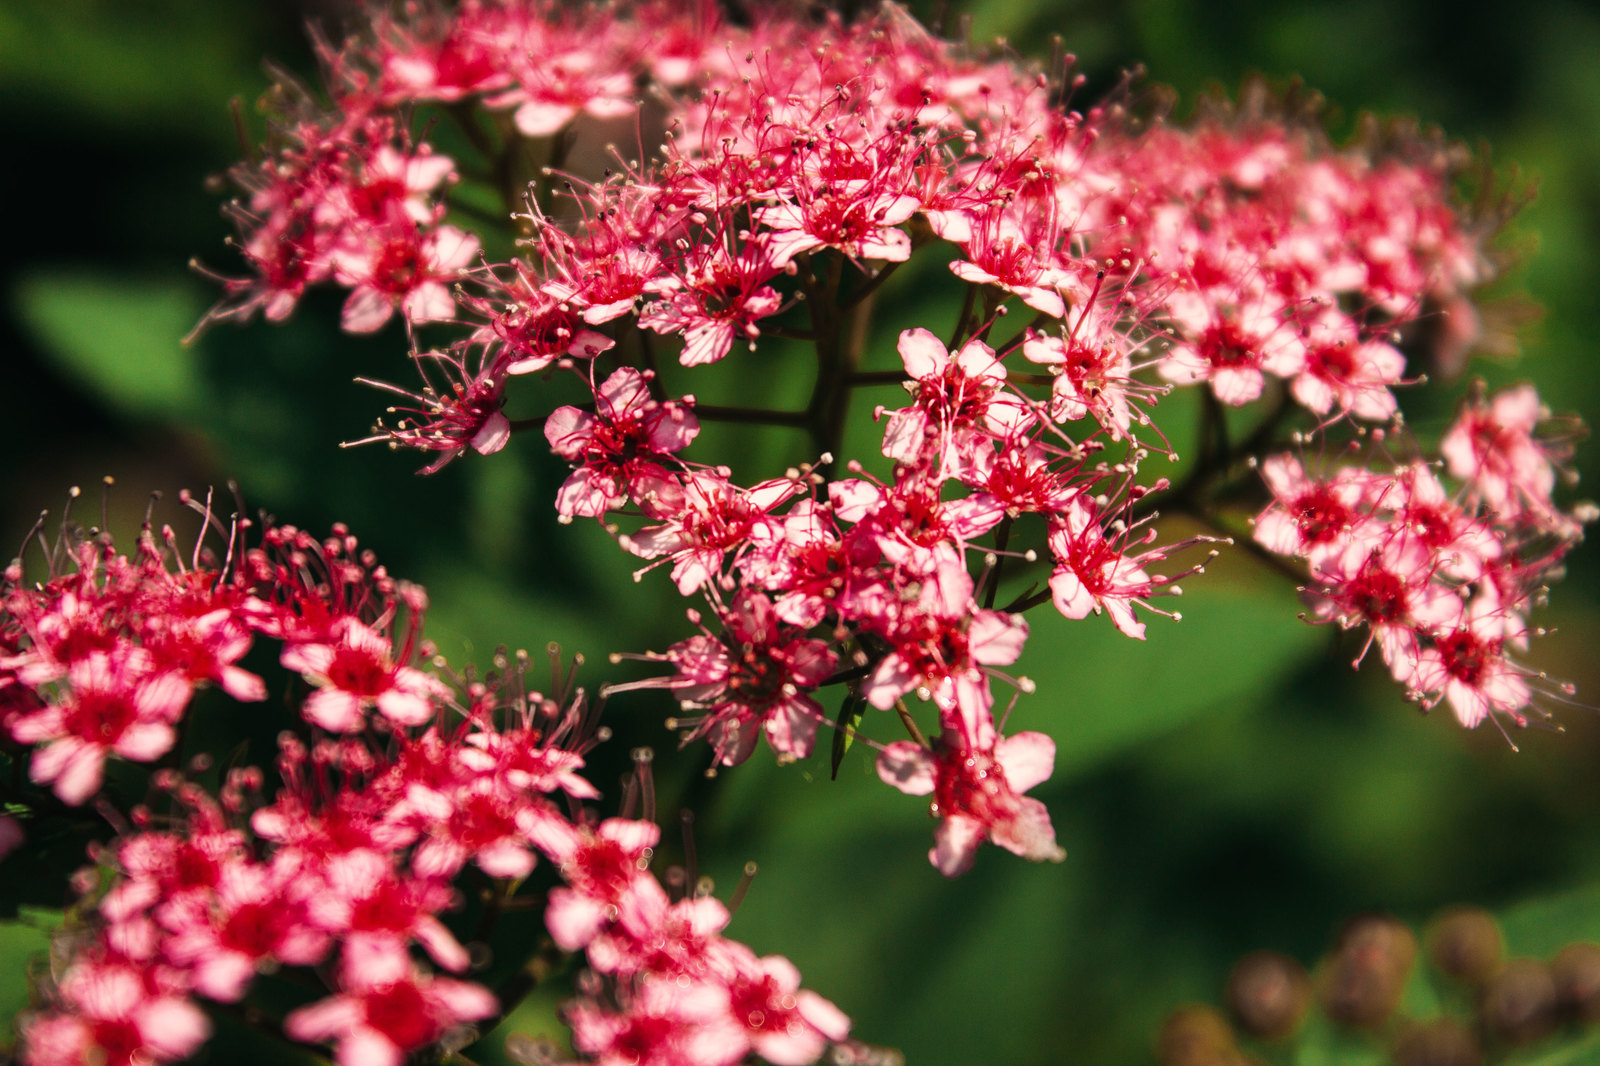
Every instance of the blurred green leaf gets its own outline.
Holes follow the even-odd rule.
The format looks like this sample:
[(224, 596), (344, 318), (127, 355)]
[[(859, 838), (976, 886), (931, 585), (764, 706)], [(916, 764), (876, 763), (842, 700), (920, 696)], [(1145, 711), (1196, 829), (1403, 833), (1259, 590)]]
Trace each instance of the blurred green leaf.
[[(0, 974), (15, 975), (19, 979), (0, 981), (0, 1018), (6, 1019), (6, 1026), (0, 1033), (0, 1049), (11, 1047), (15, 1043), (14, 1016), (30, 1004), (28, 983), (20, 978), (29, 971), (34, 960), (49, 950), (51, 932), (61, 923), (61, 912), (23, 907), (17, 919), (0, 921)], [(15, 876), (16, 871), (11, 871), (7, 876)]]
[(196, 352), (180, 343), (205, 309), (188, 278), (135, 278), (96, 272), (38, 272), (23, 276), (10, 295), (19, 318), (63, 368), (113, 408), (130, 417), (177, 420), (192, 416), (203, 407), (206, 393)]
[[(257, 69), (257, 43), (262, 35), (261, 14), (239, 4), (213, 4), (187, 0), (165, 0), (139, 5), (125, 5), (102, 0), (55, 0), (47, 4), (10, 4), (0, 7), (0, 93), (25, 97), (35, 112), (70, 110), (87, 120), (156, 123), (188, 131), (204, 125), (220, 140), (233, 138), (225, 103), (230, 96), (250, 88), (239, 83), (239, 72)], [(199, 118), (196, 108), (209, 109), (210, 121)]]
[(1502, 928), (1508, 951), (1514, 956), (1550, 959), (1564, 946), (1575, 941), (1600, 941), (1600, 884), (1590, 883), (1578, 887), (1528, 900), (1509, 909), (1502, 917)]

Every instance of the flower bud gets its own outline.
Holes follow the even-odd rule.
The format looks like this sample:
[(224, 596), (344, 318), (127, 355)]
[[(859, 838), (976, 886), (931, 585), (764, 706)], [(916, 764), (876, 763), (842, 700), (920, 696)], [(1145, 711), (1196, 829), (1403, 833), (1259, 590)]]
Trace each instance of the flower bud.
[(1268, 1040), (1280, 1039), (1294, 1031), (1302, 1020), (1309, 1005), (1311, 993), (1310, 981), (1303, 966), (1291, 957), (1272, 951), (1260, 951), (1244, 957), (1234, 968), (1228, 980), (1226, 997), (1230, 1013), (1238, 1026), (1250, 1035)]
[(1476, 1036), (1458, 1021), (1447, 1017), (1439, 1017), (1423, 1023), (1408, 1026), (1396, 1042), (1390, 1054), (1394, 1066), (1482, 1066), (1482, 1053)]
[(1513, 1045), (1530, 1043), (1549, 1033), (1556, 1023), (1557, 987), (1550, 969), (1541, 962), (1528, 959), (1511, 960), (1484, 987), (1481, 1014), (1486, 1029), (1496, 1040)]
[(1556, 986), (1559, 1007), (1566, 1016), (1585, 1024), (1590, 1024), (1600, 1020), (1600, 946), (1593, 943), (1575, 943), (1566, 946), (1557, 955), (1549, 967)]
[(1194, 1005), (1176, 1009), (1164, 1022), (1157, 1041), (1157, 1059), (1161, 1066), (1235, 1066), (1240, 1058), (1231, 1026), (1219, 1011), (1207, 1005)]
[(1427, 948), (1430, 960), (1439, 971), (1452, 979), (1474, 985), (1483, 983), (1499, 968), (1504, 956), (1504, 944), (1498, 925), (1488, 912), (1476, 907), (1462, 906), (1450, 909), (1436, 919), (1427, 936)]
[(1415, 936), (1407, 926), (1392, 917), (1376, 915), (1356, 919), (1347, 926), (1333, 955), (1327, 962), (1319, 979), (1319, 996), (1325, 1013), (1337, 1023), (1358, 1027), (1375, 1027), (1383, 1023), (1398, 1005), (1406, 978), (1415, 959), (1417, 947)]

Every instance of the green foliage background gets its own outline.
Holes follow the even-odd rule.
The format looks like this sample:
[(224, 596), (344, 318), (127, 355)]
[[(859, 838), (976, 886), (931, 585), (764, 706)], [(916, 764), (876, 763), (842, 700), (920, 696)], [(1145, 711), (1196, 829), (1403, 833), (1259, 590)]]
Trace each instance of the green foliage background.
[[(1379, 670), (1350, 671), (1351, 644), (1296, 622), (1294, 590), (1240, 556), (1191, 581), (1182, 624), (1153, 624), (1142, 646), (1101, 625), (1038, 615), (1022, 669), (1039, 683), (1011, 722), (1058, 738), (1057, 775), (1041, 789), (1070, 858), (1060, 866), (1031, 866), (990, 848), (969, 877), (948, 883), (924, 861), (931, 828), (918, 803), (880, 786), (858, 751), (833, 783), (820, 760), (780, 770), (763, 757), (707, 783), (704, 751), (673, 752), (665, 702), (639, 697), (612, 703), (620, 745), (655, 744), (669, 812), (692, 800), (701, 862), (727, 893), (747, 859), (762, 869), (731, 930), (761, 951), (784, 953), (854, 1018), (861, 1039), (903, 1048), (912, 1063), (1115, 1063), (1147, 1060), (1154, 1026), (1178, 1002), (1215, 998), (1234, 959), (1268, 945), (1312, 962), (1347, 916), (1382, 909), (1419, 922), (1443, 904), (1469, 900), (1512, 914), (1512, 950), (1543, 954), (1570, 938), (1600, 938), (1600, 727), (1591, 708), (1554, 708), (1566, 732), (1528, 731), (1513, 755), (1494, 731), (1461, 732), (1446, 713), (1420, 718)], [(496, 643), (540, 649), (550, 639), (588, 655), (590, 683), (618, 676), (605, 653), (662, 646), (683, 634), (681, 603), (662, 577), (634, 586), (628, 560), (592, 525), (556, 526), (549, 500), (563, 473), (536, 438), (419, 480), (414, 457), (334, 445), (363, 434), (382, 401), (354, 376), (408, 380), (399, 334), (357, 340), (337, 332), (337, 296), (309, 300), (286, 327), (217, 328), (189, 349), (177, 343), (215, 296), (185, 265), (191, 255), (231, 270), (217, 198), (202, 185), (239, 155), (226, 101), (260, 95), (262, 56), (310, 69), (301, 21), (326, 9), (220, 0), (23, 0), (0, 7), (0, 113), (6, 114), (11, 253), (0, 261), (0, 329), (9, 461), (0, 468), (0, 528), (19, 538), (41, 507), (58, 507), (67, 486), (116, 476), (113, 525), (131, 537), (148, 492), (240, 481), (250, 501), (311, 530), (344, 520), (395, 572), (426, 583), (435, 601), (430, 633), (452, 657), (486, 660)], [(1545, 316), (1522, 332), (1523, 356), (1478, 368), (1494, 382), (1533, 378), (1554, 407), (1600, 417), (1594, 336), (1600, 271), (1600, 14), (1564, 0), (1277, 3), (1260, 0), (1060, 0), (1039, 6), (989, 0), (966, 5), (977, 39), (1007, 36), (1023, 54), (1042, 55), (1057, 32), (1091, 78), (1085, 104), (1135, 61), (1190, 99), (1206, 85), (1236, 86), (1246, 72), (1302, 77), (1339, 104), (1338, 129), (1363, 108), (1432, 121), (1539, 180), (1540, 197), (1515, 226), (1527, 260), (1505, 291), (1532, 294)], [(1600, 558), (1581, 549), (1542, 622), (1561, 631), (1535, 647), (1534, 662), (1596, 700)], [(0, 897), (22, 917), (0, 927), (0, 1012), (26, 1002), (25, 967), (67, 888), (13, 860), (0, 867)], [(879, 357), (902, 324), (954, 317), (904, 285), (885, 294)], [(226, 1031), (204, 1062), (281, 1062), (286, 1053)], [(554, 989), (517, 1016), (517, 1028), (553, 1031)], [(501, 1062), (494, 1037), (472, 1052), (480, 1063)], [(1600, 452), (1586, 443), (1576, 465), (1600, 470)], [(1437, 402), (1421, 415), (1439, 425), (1450, 407)], [(1592, 1045), (1568, 1061), (1600, 1062)]]

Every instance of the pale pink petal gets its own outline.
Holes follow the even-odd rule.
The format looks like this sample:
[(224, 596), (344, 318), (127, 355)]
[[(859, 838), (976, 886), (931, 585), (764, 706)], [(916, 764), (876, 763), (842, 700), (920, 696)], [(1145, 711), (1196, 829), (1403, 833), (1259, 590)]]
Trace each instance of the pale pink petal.
[(457, 973), (465, 971), (470, 961), (467, 951), (450, 931), (436, 918), (425, 916), (417, 919), (412, 930), (414, 937), (440, 966)]
[(558, 887), (551, 890), (545, 913), (546, 926), (555, 944), (563, 951), (577, 951), (594, 939), (607, 922), (606, 908), (598, 901), (567, 888)]
[(336, 1056), (337, 1066), (403, 1066), (405, 1056), (402, 1050), (384, 1034), (367, 1026), (360, 1026), (349, 1031), (340, 1038)]
[(510, 420), (500, 411), (495, 411), (484, 423), (469, 441), (470, 445), (480, 454), (485, 455), (493, 454), (504, 448), (511, 436)]
[(848, 1035), (851, 1025), (850, 1019), (833, 1003), (815, 992), (808, 990), (801, 990), (796, 993), (797, 1007), (803, 1018), (831, 1041), (838, 1042), (844, 1040)]
[(528, 875), (535, 866), (535, 857), (525, 849), (510, 843), (502, 843), (487, 847), (476, 854), (475, 860), (480, 869), (494, 878), (519, 879)]
[(861, 686), (861, 692), (873, 706), (881, 710), (886, 710), (894, 706), (896, 700), (914, 688), (920, 674), (913, 670), (905, 658), (898, 652), (893, 652), (881, 661), (873, 674)]
[(1049, 582), (1054, 604), (1063, 615), (1070, 619), (1081, 619), (1087, 617), (1095, 608), (1095, 599), (1075, 573), (1069, 569), (1057, 569), (1052, 575)]
[(221, 1002), (235, 1002), (242, 997), (248, 985), (255, 975), (255, 961), (241, 952), (214, 948), (199, 959), (193, 970), (195, 990), (208, 998)]
[(529, 101), (520, 106), (514, 114), (514, 122), (521, 133), (529, 137), (540, 137), (550, 135), (558, 131), (577, 114), (579, 109), (571, 105), (542, 101)]
[(901, 332), (897, 346), (907, 372), (913, 378), (922, 379), (941, 375), (949, 361), (948, 351), (942, 342), (926, 328), (918, 327)]
[(477, 984), (441, 978), (433, 981), (428, 988), (429, 994), (436, 1000), (445, 1006), (457, 1021), (475, 1021), (492, 1016), (499, 1011), (499, 1002), (489, 990)]
[(928, 795), (935, 790), (935, 767), (933, 759), (922, 747), (910, 741), (898, 741), (888, 744), (879, 755), (876, 764), (880, 780), (910, 795)]
[(430, 280), (420, 283), (401, 299), (401, 308), (406, 318), (413, 323), (423, 323), (448, 320), (454, 316), (455, 304), (447, 285), (440, 281)]
[(378, 696), (376, 702), (378, 709), (386, 718), (400, 725), (415, 726), (425, 723), (433, 716), (434, 711), (432, 703), (424, 696), (391, 688)]
[(330, 732), (347, 733), (359, 731), (366, 725), (362, 699), (354, 694), (329, 686), (323, 686), (311, 694), (302, 706), (302, 715), (309, 722)]
[(188, 1001), (174, 997), (167, 997), (148, 1002), (137, 1011), (135, 1019), (143, 1042), (165, 1059), (174, 1060), (186, 1058), (195, 1052), (211, 1034), (211, 1025), (205, 1014), (196, 1006)]
[(1052, 772), (1056, 750), (1053, 738), (1038, 732), (1026, 731), (1017, 733), (1000, 741), (995, 747), (995, 756), (1005, 773), (1008, 784), (1017, 793), (1025, 792), (1048, 779)]
[(935, 830), (935, 847), (929, 851), (929, 860), (945, 877), (957, 877), (971, 868), (979, 845), (987, 834), (984, 825), (976, 820), (960, 815), (952, 815), (943, 819)]
[(827, 1041), (821, 1034), (808, 1027), (792, 1025), (788, 1030), (751, 1031), (748, 1036), (751, 1047), (760, 1058), (773, 1066), (805, 1066), (816, 1061), (826, 1049)]
[(323, 643), (286, 644), (280, 655), (280, 663), (287, 669), (306, 674), (325, 676), (335, 657), (335, 650), (331, 645)]
[(34, 752), (30, 765), (30, 779), (39, 785), (54, 782), (53, 790), (60, 800), (70, 806), (80, 805), (98, 790), (102, 781), (105, 750), (97, 745), (89, 745), (74, 737), (66, 737)]
[(169, 671), (147, 681), (137, 688), (133, 700), (141, 718), (155, 718), (167, 722), (175, 722), (180, 718), (192, 694), (192, 685), (181, 673)]
[(598, 830), (598, 835), (616, 843), (624, 850), (630, 852), (638, 852), (655, 847), (660, 838), (660, 828), (655, 823), (621, 818), (610, 818), (601, 823)]
[(258, 676), (236, 666), (225, 666), (221, 672), (221, 686), (228, 695), (241, 702), (253, 702), (264, 700), (268, 694), (264, 680)]
[(1146, 626), (1136, 620), (1130, 600), (1124, 598), (1107, 596), (1103, 602), (1106, 610), (1116, 627), (1126, 635), (1134, 639), (1145, 640)]
[(135, 723), (125, 729), (114, 746), (116, 753), (132, 761), (145, 762), (153, 761), (170, 750), (176, 738), (175, 730), (169, 725), (159, 722)]
[(393, 314), (394, 306), (388, 295), (372, 286), (361, 286), (352, 290), (343, 307), (341, 325), (345, 331), (355, 333), (372, 333), (382, 328)]

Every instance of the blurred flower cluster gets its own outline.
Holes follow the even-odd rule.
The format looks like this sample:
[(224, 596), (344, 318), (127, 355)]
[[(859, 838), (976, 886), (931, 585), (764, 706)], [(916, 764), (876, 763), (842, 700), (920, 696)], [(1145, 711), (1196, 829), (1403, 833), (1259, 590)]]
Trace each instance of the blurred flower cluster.
[(1370, 915), (1351, 920), (1311, 974), (1293, 957), (1271, 950), (1257, 951), (1238, 961), (1227, 980), (1224, 1012), (1208, 1005), (1188, 1005), (1169, 1014), (1156, 1043), (1161, 1066), (1243, 1066), (1256, 1061), (1253, 1050), (1271, 1058), (1272, 1048), (1324, 1046), (1334, 1032), (1350, 1037), (1365, 1057), (1382, 1048), (1392, 1066), (1482, 1066), (1486, 1062), (1512, 1061), (1564, 1029), (1578, 1034), (1600, 1018), (1600, 945), (1583, 941), (1564, 944), (1551, 959), (1508, 958), (1499, 922), (1483, 908), (1461, 905), (1442, 910), (1428, 925), (1423, 944), (1429, 967), (1418, 967), (1419, 941), (1414, 928), (1388, 915)]

